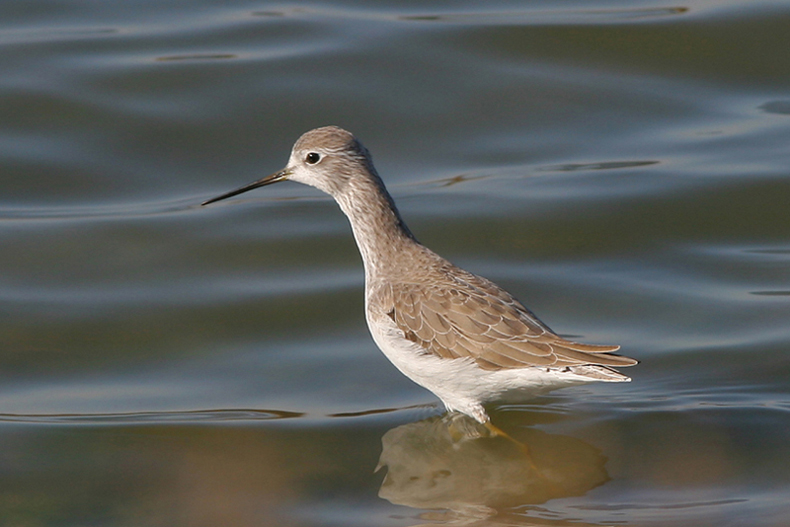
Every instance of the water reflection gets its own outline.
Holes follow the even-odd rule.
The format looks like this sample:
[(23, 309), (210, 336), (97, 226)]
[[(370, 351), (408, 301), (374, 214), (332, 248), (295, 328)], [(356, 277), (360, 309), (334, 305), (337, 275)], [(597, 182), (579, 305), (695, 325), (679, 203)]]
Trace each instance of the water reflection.
[(468, 417), (455, 413), (400, 426), (388, 431), (382, 438), (382, 450), (378, 468), (386, 467), (387, 471), (378, 495), (394, 504), (423, 509), (443, 509), (448, 512), (423, 514), (421, 518), (433, 521), (439, 520), (454, 524), (467, 524), (492, 518), (503, 509), (544, 503), (552, 499), (582, 495), (610, 479), (604, 467), (606, 459), (598, 450), (581, 440), (531, 429), (520, 430), (515, 440), (491, 434), (487, 429)]

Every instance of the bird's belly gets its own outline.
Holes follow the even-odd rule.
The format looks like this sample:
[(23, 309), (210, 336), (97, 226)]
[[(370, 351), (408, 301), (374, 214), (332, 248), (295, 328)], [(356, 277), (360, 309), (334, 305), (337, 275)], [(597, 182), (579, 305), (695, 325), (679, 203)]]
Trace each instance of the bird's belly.
[(369, 324), (372, 337), (385, 356), (408, 378), (437, 395), (449, 409), (459, 409), (467, 404), (481, 405), (490, 402), (523, 402), (540, 394), (554, 389), (584, 382), (575, 376), (568, 377), (557, 370), (535, 367), (497, 370), (493, 371), (481, 369), (474, 360), (467, 358), (452, 359), (442, 358), (423, 349), (417, 344), (403, 337), (402, 332), (385, 320), (383, 324)]

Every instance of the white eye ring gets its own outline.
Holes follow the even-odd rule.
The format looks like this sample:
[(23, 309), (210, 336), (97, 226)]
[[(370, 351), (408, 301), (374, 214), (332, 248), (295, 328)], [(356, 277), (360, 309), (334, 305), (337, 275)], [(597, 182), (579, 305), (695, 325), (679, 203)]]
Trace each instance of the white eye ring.
[(311, 152), (307, 154), (305, 158), (305, 162), (312, 165), (318, 163), (321, 159), (321, 155), (315, 152)]

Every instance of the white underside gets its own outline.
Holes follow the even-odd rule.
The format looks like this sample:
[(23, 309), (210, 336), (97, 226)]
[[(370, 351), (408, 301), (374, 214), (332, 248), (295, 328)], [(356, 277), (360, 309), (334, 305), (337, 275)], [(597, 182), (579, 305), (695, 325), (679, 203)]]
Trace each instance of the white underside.
[[(616, 382), (631, 381), (626, 377), (616, 375), (601, 375), (598, 366), (566, 368), (529, 367), (517, 369), (506, 369), (494, 371), (482, 370), (472, 359), (445, 359), (429, 354), (418, 345), (406, 339), (403, 334), (387, 316), (373, 321), (368, 317), (368, 325), (373, 339), (384, 354), (402, 373), (440, 398), (448, 410), (455, 410), (471, 416), (480, 422), (485, 422), (489, 419), (482, 405), (493, 402), (523, 402), (551, 390), (595, 381)], [(585, 368), (589, 368), (594, 375), (585, 372)]]

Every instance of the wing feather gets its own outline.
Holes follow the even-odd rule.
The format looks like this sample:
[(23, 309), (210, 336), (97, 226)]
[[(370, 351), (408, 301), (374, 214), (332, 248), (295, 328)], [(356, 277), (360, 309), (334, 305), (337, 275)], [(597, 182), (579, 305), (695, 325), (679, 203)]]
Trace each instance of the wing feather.
[(419, 283), (396, 283), (382, 284), (370, 300), (379, 304), (408, 339), (420, 345), (428, 353), (444, 359), (473, 358), (482, 369), (495, 370), (531, 367), (563, 367), (585, 365), (598, 365), (606, 367), (630, 366), (637, 363), (635, 359), (611, 354), (620, 347), (584, 344), (567, 340), (555, 334), (512, 296), (488, 280), (455, 268), (440, 279)]

